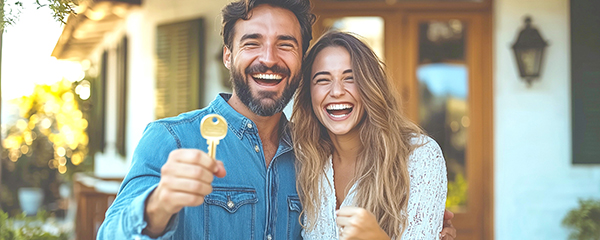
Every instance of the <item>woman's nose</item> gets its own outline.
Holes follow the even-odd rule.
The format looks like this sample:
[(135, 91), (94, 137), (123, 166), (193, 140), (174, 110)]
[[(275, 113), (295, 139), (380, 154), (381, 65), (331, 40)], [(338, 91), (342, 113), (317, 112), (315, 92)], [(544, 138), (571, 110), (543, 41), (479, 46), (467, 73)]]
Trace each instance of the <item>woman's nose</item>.
[(344, 85), (342, 81), (334, 80), (331, 87), (330, 95), (333, 97), (339, 97), (344, 95), (345, 93), (345, 89)]

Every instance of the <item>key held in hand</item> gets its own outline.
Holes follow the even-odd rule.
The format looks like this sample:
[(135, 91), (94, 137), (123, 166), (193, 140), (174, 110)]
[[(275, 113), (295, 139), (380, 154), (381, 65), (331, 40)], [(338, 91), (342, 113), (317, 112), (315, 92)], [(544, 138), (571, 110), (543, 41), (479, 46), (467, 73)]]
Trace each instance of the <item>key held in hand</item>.
[(208, 148), (208, 153), (214, 160), (216, 155), (216, 145), (218, 145), (220, 140), (226, 136), (227, 132), (227, 123), (225, 119), (221, 116), (217, 114), (209, 114), (204, 117), (201, 121), (200, 130), (203, 137), (207, 140)]

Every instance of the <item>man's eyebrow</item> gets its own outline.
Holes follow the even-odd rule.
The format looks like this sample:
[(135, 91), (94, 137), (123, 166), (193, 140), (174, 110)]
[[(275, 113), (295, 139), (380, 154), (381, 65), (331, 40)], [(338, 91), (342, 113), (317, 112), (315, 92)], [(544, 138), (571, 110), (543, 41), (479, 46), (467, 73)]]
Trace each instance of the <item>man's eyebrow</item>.
[(290, 35), (282, 35), (278, 36), (279, 41), (280, 40), (284, 40), (285, 41), (287, 40), (292, 41), (297, 45), (299, 44), (297, 39), (294, 36)]
[(243, 41), (247, 39), (258, 39), (262, 37), (262, 35), (258, 33), (255, 33), (251, 34), (245, 34), (241, 37), (240, 41)]
[(322, 71), (315, 73), (312, 78), (313, 80), (319, 75), (332, 75), (328, 72), (326, 71)]
[(343, 72), (342, 74), (352, 73), (353, 72), (352, 69), (348, 69), (344, 71)]

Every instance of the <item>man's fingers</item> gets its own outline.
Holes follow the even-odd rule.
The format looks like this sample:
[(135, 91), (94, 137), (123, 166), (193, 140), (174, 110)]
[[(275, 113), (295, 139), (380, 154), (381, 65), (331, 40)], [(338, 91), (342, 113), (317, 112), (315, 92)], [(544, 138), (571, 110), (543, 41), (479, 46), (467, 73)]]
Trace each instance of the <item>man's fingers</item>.
[(226, 171), (224, 165), (225, 164), (221, 161), (216, 160), (215, 172), (214, 170), (213, 173), (216, 177), (222, 178), (226, 176)]
[(444, 227), (453, 227), (453, 225), (451, 221), (452, 220), (445, 220), (443, 226)]
[(203, 152), (197, 149), (177, 149), (172, 151), (169, 155), (169, 160), (173, 160), (177, 162), (184, 163), (194, 164), (198, 165), (200, 162), (201, 156)]
[(182, 207), (189, 206), (197, 206), (201, 205), (204, 201), (204, 196), (198, 195), (193, 195), (188, 193), (180, 192), (172, 192), (159, 196), (159, 201), (165, 203), (169, 203), (162, 205), (167, 208), (167, 211), (175, 213), (179, 211)]
[(204, 152), (197, 149), (178, 149), (171, 152), (168, 158), (180, 163), (185, 163), (198, 165), (206, 169), (219, 177), (225, 177), (225, 171), (223, 165), (218, 164), (218, 161), (217, 161)]
[(171, 192), (181, 192), (194, 195), (199, 195), (204, 196), (209, 194), (212, 192), (212, 188), (211, 184), (196, 180), (183, 178), (170, 178), (166, 180), (168, 183), (168, 187)]
[(456, 238), (457, 235), (456, 230), (452, 225), (452, 224), (449, 219), (444, 223), (444, 227), (441, 232), (440, 235), (443, 236), (442, 239), (452, 239)]
[(456, 238), (451, 236), (452, 235), (447, 234), (440, 239), (445, 240), (453, 240)]
[(196, 180), (199, 180), (208, 184), (212, 183), (214, 174), (201, 166), (193, 164), (176, 162), (168, 165), (164, 165), (161, 174), (164, 176), (171, 176)]
[(453, 218), (454, 216), (454, 214), (450, 211), (446, 209), (444, 212), (444, 220), (449, 220)]

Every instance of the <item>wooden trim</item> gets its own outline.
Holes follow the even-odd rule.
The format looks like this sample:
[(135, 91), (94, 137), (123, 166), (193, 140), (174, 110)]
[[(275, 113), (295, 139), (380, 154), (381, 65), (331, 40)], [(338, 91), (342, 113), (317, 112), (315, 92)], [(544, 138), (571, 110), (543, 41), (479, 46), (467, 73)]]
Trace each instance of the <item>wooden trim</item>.
[(319, 0), (315, 0), (313, 3), (315, 10), (337, 10), (344, 11), (360, 9), (369, 11), (370, 10), (396, 11), (409, 10), (440, 10), (444, 11), (453, 10), (490, 10), (492, 6), (492, 0), (483, 0), (483, 2), (428, 2), (398, 2), (393, 4), (389, 4), (385, 2), (362, 2), (358, 1), (354, 2), (353, 1), (345, 2), (335, 2)]
[(494, 96), (493, 85), (494, 81), (493, 62), (493, 49), (494, 45), (493, 36), (493, 17), (489, 14), (484, 14), (483, 19), (483, 36), (484, 36), (482, 52), (483, 72), (483, 90), (485, 94), (482, 99), (485, 107), (483, 110), (483, 122), (484, 126), (483, 139), (483, 174), (484, 172), (483, 201), (483, 239), (494, 240), (494, 149)]
[(117, 75), (116, 79), (117, 85), (117, 122), (116, 137), (117, 135), (116, 143), (117, 153), (123, 157), (127, 156), (126, 148), (127, 146), (126, 135), (127, 125), (128, 93), (128, 69), (129, 65), (128, 60), (129, 49), (128, 42), (128, 37), (124, 36), (117, 47), (116, 56), (117, 54)]
[(493, 184), (488, 181), (493, 170), (490, 154), (492, 146), (490, 139), (494, 136), (490, 135), (493, 130), (488, 122), (493, 120), (490, 115), (494, 108), (490, 108), (492, 87), (490, 74), (492, 54), (490, 44), (485, 44), (486, 35), (488, 42), (491, 38), (491, 31), (484, 21), (489, 14), (482, 13), (454, 12), (436, 13), (425, 12), (407, 14), (408, 26), (404, 34), (408, 39), (405, 62), (408, 68), (404, 75), (409, 87), (408, 114), (413, 120), (418, 120), (418, 106), (419, 99), (418, 83), (416, 76), (419, 42), (417, 34), (419, 22), (430, 20), (444, 20), (457, 19), (465, 22), (467, 26), (466, 60), (468, 65), (469, 83), (469, 94), (468, 99), (471, 124), (469, 131), (469, 141), (466, 156), (468, 160), (467, 166), (467, 178), (469, 182), (468, 211), (464, 213), (455, 213), (455, 225), (462, 225), (458, 233), (461, 239), (492, 239), (488, 236), (493, 236), (493, 223), (489, 221), (493, 218), (493, 206), (489, 202), (493, 197), (487, 194), (493, 193)]

